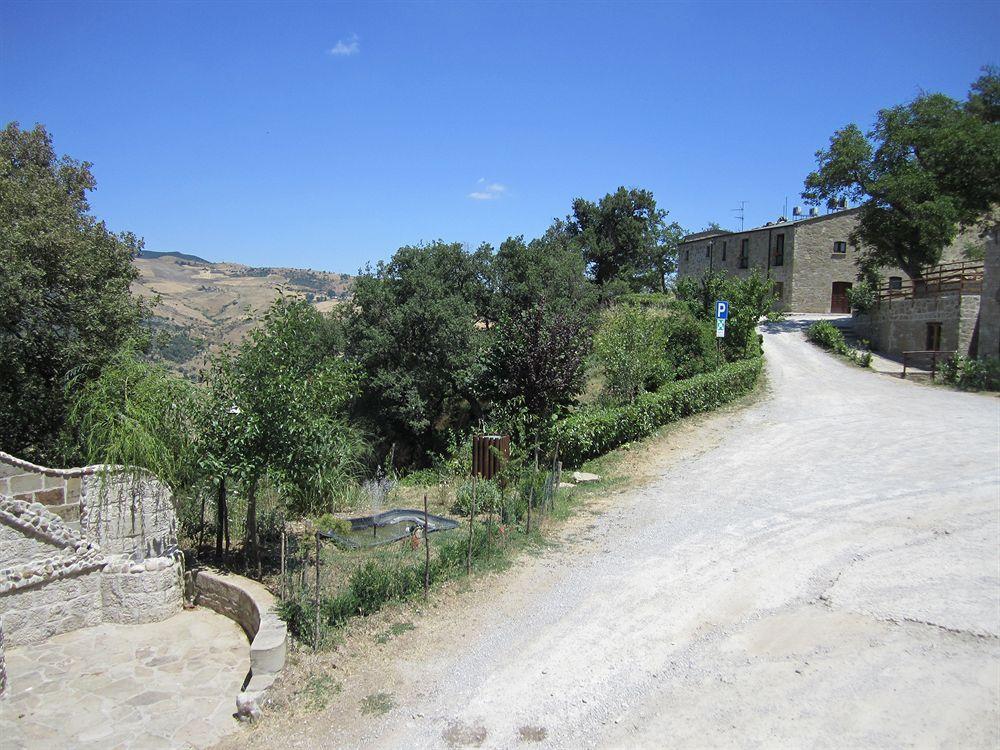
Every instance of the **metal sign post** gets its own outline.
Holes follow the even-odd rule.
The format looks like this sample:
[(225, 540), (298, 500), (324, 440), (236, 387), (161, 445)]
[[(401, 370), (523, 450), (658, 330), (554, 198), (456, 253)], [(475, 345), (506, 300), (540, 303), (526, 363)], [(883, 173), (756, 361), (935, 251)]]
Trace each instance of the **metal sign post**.
[(716, 334), (716, 338), (724, 338), (725, 334), (726, 324), (729, 312), (729, 302), (720, 300), (715, 303)]

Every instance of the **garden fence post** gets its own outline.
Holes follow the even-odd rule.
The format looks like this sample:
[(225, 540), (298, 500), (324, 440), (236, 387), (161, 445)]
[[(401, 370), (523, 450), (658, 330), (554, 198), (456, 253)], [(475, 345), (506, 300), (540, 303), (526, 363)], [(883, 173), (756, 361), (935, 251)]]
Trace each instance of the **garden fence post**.
[(427, 601), (429, 592), (429, 576), (430, 556), (428, 526), (428, 503), (427, 496), (425, 493), (423, 498), (424, 504), (424, 536), (425, 558), (424, 583), (424, 600)]
[(467, 562), (466, 569), (467, 575), (471, 574), (472, 551), (473, 545), (473, 523), (476, 510), (477, 492), (477, 476), (473, 475), (473, 481), (472, 498), (470, 511), (469, 534), (467, 556)]
[(316, 549), (315, 584), (315, 619), (314, 642), (313, 647), (314, 653), (318, 651), (318, 646), (320, 634), (320, 537), (318, 531), (315, 535)]
[(283, 527), (281, 534), (281, 548), (280, 552), (281, 556), (280, 565), (280, 583), (279, 589), (281, 601), (286, 599), (286, 532)]

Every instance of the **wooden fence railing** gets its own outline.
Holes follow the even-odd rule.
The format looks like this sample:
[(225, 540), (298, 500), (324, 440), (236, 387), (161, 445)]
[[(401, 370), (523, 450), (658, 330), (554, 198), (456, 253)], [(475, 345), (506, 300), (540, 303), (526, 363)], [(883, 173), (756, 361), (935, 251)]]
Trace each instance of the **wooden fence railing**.
[(982, 292), (984, 265), (982, 261), (967, 261), (942, 264), (927, 270), (922, 277), (915, 279), (904, 279), (895, 286), (889, 281), (880, 285), (877, 290), (879, 301), (897, 299), (909, 299), (939, 295), (945, 293), (973, 294)]

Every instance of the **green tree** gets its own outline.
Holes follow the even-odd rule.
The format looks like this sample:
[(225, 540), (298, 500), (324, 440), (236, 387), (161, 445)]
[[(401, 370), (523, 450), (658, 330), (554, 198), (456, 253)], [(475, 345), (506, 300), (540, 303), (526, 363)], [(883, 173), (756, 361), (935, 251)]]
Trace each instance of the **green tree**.
[(190, 486), (197, 478), (194, 445), (201, 392), (190, 382), (168, 371), (165, 367), (148, 362), (132, 347), (126, 346), (112, 356), (96, 378), (69, 383), (69, 409), (67, 423), (85, 461), (89, 463), (143, 468), (153, 473), (176, 491)]
[(646, 286), (662, 293), (667, 291), (670, 278), (677, 268), (677, 260), (678, 246), (689, 233), (686, 229), (676, 222), (662, 226), (658, 242), (650, 247), (646, 265), (649, 269)]
[(204, 469), (222, 483), (231, 478), (237, 480), (247, 499), (245, 547), (254, 559), (258, 557), (257, 496), (260, 482), (266, 475), (279, 482), (289, 505), (299, 512), (312, 511), (342, 483), (355, 475), (365, 447), (358, 432), (346, 420), (347, 405), (357, 393), (358, 377), (355, 367), (336, 354), (330, 344), (337, 341), (337, 327), (305, 301), (279, 298), (265, 315), (262, 326), (251, 331), (237, 350), (224, 350), (213, 359), (209, 375), (209, 396), (203, 410), (200, 448)]
[(346, 318), (348, 355), (366, 375), (356, 414), (369, 423), (384, 452), (395, 442), (397, 456), (404, 462), (425, 463), (433, 453), (444, 451), (446, 428), (481, 413), (477, 391), (482, 372), (481, 350), (486, 338), (478, 326), (477, 300), (481, 300), (481, 268), (458, 243), (435, 242), (427, 245), (401, 247), (389, 262), (365, 269), (354, 281), (352, 303)]
[(714, 301), (727, 300), (730, 304), (725, 337), (720, 343), (727, 359), (731, 361), (760, 353), (760, 347), (756, 327), (763, 318), (780, 319), (782, 314), (774, 311), (778, 298), (771, 281), (763, 277), (756, 271), (744, 278), (735, 277), (720, 271), (706, 271), (700, 279), (684, 279), (677, 284), (676, 292), (678, 297), (695, 317), (705, 321), (714, 321)]
[[(583, 388), (585, 360), (589, 353), (597, 303), (596, 291), (584, 274), (584, 262), (578, 253), (551, 235), (527, 243), (520, 237), (507, 238), (493, 259), (494, 307), (498, 312), (499, 322), (490, 340), (482, 400), (492, 402), (504, 416), (505, 430), (534, 433), (557, 410), (572, 403)], [(511, 424), (514, 415), (522, 425)]]
[(69, 408), (65, 386), (70, 377), (82, 382), (97, 376), (127, 340), (143, 340), (142, 321), (148, 310), (141, 300), (132, 296), (129, 287), (138, 274), (131, 262), (143, 243), (130, 233), (115, 234), (90, 213), (87, 195), (96, 185), (89, 163), (56, 156), (49, 133), (40, 125), (28, 131), (10, 122), (0, 134), (0, 280), (0, 448), (39, 461), (78, 460), (71, 447), (57, 448)]
[(898, 266), (912, 277), (919, 277), (925, 268), (939, 263), (942, 252), (954, 239), (960, 228), (972, 226), (984, 219), (1000, 200), (1000, 125), (997, 118), (999, 82), (996, 69), (988, 69), (974, 85), (965, 104), (941, 94), (922, 94), (910, 103), (880, 110), (873, 129), (866, 135), (853, 123), (834, 133), (828, 149), (817, 152), (818, 169), (807, 176), (802, 196), (813, 205), (825, 201), (832, 206), (842, 199), (860, 204), (859, 223), (853, 239), (862, 244), (862, 262), (879, 267)]
[(618, 306), (606, 312), (603, 320), (595, 336), (594, 349), (605, 375), (605, 393), (610, 400), (620, 404), (633, 402), (643, 392), (655, 391), (664, 383), (674, 379), (673, 368), (667, 352), (665, 321), (663, 317), (635, 307), (627, 306)]
[(642, 189), (620, 187), (616, 192), (607, 194), (596, 203), (582, 198), (576, 199), (572, 205), (572, 215), (566, 219), (565, 230), (579, 248), (588, 264), (593, 279), (600, 285), (605, 285), (617, 279), (627, 283), (631, 288), (640, 290), (649, 284), (651, 270), (664, 268), (663, 258), (668, 256), (669, 248), (664, 248), (664, 239), (666, 211), (658, 208), (652, 192)]

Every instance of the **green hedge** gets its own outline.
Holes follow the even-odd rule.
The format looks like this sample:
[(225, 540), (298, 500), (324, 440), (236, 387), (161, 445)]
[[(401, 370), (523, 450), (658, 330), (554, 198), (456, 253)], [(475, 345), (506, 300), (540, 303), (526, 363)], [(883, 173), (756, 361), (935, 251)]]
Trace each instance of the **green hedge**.
[(685, 380), (669, 383), (656, 392), (643, 394), (632, 404), (619, 407), (594, 407), (579, 411), (560, 421), (556, 427), (561, 458), (570, 466), (577, 465), (586, 460), (603, 454), (621, 445), (647, 436), (661, 426), (695, 413), (708, 411), (733, 400), (750, 391), (756, 383), (763, 365), (763, 357), (756, 357), (724, 365), (711, 372), (700, 374)]

